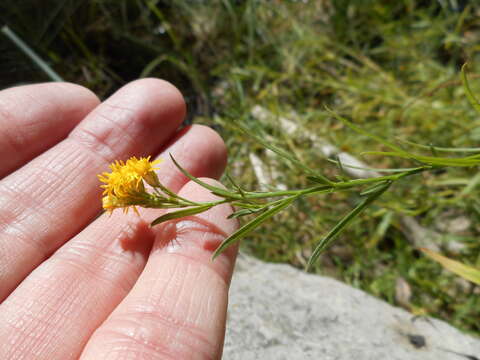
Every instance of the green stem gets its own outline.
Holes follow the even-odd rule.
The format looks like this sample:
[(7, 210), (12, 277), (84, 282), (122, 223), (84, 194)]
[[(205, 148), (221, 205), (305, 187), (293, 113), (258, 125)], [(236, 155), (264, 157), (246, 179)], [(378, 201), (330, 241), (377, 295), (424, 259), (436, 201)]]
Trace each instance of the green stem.
[[(193, 202), (176, 195), (175, 199), (164, 202), (160, 202), (154, 207), (161, 208), (168, 208), (203, 207), (207, 206), (212, 207), (229, 202), (233, 205), (242, 206), (242, 201), (254, 199), (261, 199), (275, 197), (283, 197), (280, 199), (263, 204), (258, 204), (258, 209), (263, 208), (269, 208), (278, 204), (285, 200), (285, 197), (297, 197), (314, 195), (322, 193), (326, 193), (334, 191), (344, 191), (359, 186), (374, 183), (378, 183), (388, 181), (395, 181), (405, 177), (435, 168), (431, 166), (423, 166), (402, 173), (366, 179), (359, 179), (342, 182), (337, 182), (332, 185), (322, 185), (311, 187), (306, 189), (288, 190), (269, 192), (246, 192), (240, 197), (232, 193), (227, 196), (223, 199), (217, 201), (207, 202)], [(155, 193), (162, 197), (165, 196), (158, 189), (154, 188)]]
[(423, 166), (399, 174), (389, 175), (372, 178), (351, 180), (349, 181), (332, 183), (332, 185), (320, 185), (305, 189), (276, 191), (272, 192), (244, 192), (244, 199), (257, 199), (281, 196), (291, 196), (311, 194), (326, 192), (331, 191), (334, 189), (346, 189), (362, 185), (379, 182), (388, 181), (395, 181), (407, 176), (412, 175), (435, 168), (431, 166)]
[[(344, 188), (348, 188), (356, 186), (361, 185), (389, 180), (394, 181), (398, 180), (404, 177), (423, 172), (424, 171), (433, 169), (433, 166), (422, 166), (399, 174), (389, 175), (372, 178), (364, 179), (358, 179), (345, 182), (339, 182), (335, 183), (335, 187)], [(435, 167), (438, 168), (440, 167)]]

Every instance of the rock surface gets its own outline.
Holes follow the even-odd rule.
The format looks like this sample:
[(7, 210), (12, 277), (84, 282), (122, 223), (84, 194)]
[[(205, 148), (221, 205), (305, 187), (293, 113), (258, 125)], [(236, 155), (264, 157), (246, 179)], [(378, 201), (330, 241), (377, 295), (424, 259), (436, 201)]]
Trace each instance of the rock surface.
[(229, 360), (262, 359), (270, 360), (295, 359), (350, 360), (480, 360), (480, 340), (466, 335), (444, 322), (430, 318), (417, 318), (402, 309), (394, 307), (363, 292), (330, 278), (308, 274), (286, 265), (267, 264), (240, 254), (231, 287), (228, 320), (223, 359)]

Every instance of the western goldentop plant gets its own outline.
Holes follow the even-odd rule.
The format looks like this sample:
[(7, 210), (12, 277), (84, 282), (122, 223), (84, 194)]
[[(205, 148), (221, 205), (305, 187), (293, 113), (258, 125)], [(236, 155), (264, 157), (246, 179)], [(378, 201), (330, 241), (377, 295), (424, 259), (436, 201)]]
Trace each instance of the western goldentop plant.
[[(223, 241), (214, 253), (213, 258), (276, 214), (285, 209), (300, 198), (343, 191), (356, 191), (362, 199), (353, 209), (342, 218), (337, 223), (317, 244), (309, 260), (308, 269), (354, 218), (389, 189), (396, 182), (423, 172), (442, 169), (449, 167), (472, 167), (480, 164), (480, 148), (462, 149), (466, 152), (476, 152), (477, 154), (464, 157), (437, 157), (438, 152), (459, 151), (459, 149), (447, 149), (406, 142), (409, 146), (431, 151), (433, 156), (419, 154), (408, 151), (401, 147), (355, 125), (345, 118), (328, 109), (331, 115), (357, 133), (367, 136), (387, 147), (390, 151), (373, 151), (365, 153), (408, 159), (417, 166), (411, 168), (390, 169), (392, 174), (371, 178), (347, 180), (342, 179), (332, 180), (323, 175), (320, 171), (312, 169), (286, 151), (267, 142), (245, 126), (238, 125), (239, 129), (255, 139), (261, 144), (306, 174), (312, 185), (302, 189), (257, 192), (244, 189), (228, 176), (230, 187), (226, 189), (210, 185), (191, 175), (172, 157), (170, 157), (180, 171), (191, 180), (202, 186), (222, 199), (215, 201), (198, 203), (181, 197), (162, 185), (154, 171), (161, 160), (150, 161), (150, 157), (138, 159), (134, 156), (125, 162), (117, 161), (110, 165), (111, 172), (99, 175), (99, 179), (104, 183), (103, 208), (109, 212), (122, 207), (126, 212), (131, 206), (136, 212), (136, 206), (151, 208), (178, 208), (179, 210), (160, 216), (151, 223), (152, 226), (171, 220), (200, 213), (220, 204), (229, 203), (237, 209), (230, 217), (237, 218), (249, 215), (254, 215), (253, 219), (243, 225), (234, 233)], [(426, 254), (450, 270), (475, 283), (480, 284), (480, 270), (446, 258), (429, 250), (421, 249)], [(480, 105), (471, 91), (465, 73), (465, 65), (461, 73), (466, 94), (472, 106), (480, 112)], [(341, 162), (335, 162), (341, 167)]]

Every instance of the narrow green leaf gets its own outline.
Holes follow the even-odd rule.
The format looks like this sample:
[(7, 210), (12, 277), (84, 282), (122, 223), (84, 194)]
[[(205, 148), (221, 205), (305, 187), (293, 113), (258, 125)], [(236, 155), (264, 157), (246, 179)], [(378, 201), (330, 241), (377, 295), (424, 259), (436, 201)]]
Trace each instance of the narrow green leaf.
[(433, 251), (428, 249), (422, 248), (421, 251), (429, 257), (439, 263), (445, 268), (450, 271), (460, 276), (465, 279), (470, 281), (480, 286), (480, 269), (460, 263), (460, 262), (450, 259)]
[(221, 243), (214, 253), (211, 259), (214, 259), (227, 248), (231, 245), (236, 241), (240, 239), (263, 223), (270, 218), (287, 207), (299, 197), (297, 196), (287, 198), (275, 206), (274, 206), (240, 228)]
[(231, 183), (233, 187), (239, 191), (241, 193), (243, 193), (243, 190), (241, 188), (230, 175), (228, 172), (225, 172), (225, 176), (227, 180)]
[(464, 89), (466, 93), (466, 95), (470, 103), (479, 114), (480, 112), (480, 104), (479, 102), (474, 95), (469, 85), (469, 83), (466, 74), (466, 69), (467, 63), (466, 63), (462, 66), (461, 71), (461, 77)]
[(475, 155), (471, 155), (464, 158), (469, 160), (473, 159), (478, 159), (480, 158), (480, 154), (473, 154)]
[(470, 194), (478, 185), (480, 182), (480, 173), (477, 173), (476, 175), (469, 179), (468, 180), (467, 186), (462, 190), (460, 195), (462, 196), (466, 196)]
[(412, 146), (427, 150), (431, 149), (433, 147), (436, 152), (480, 152), (480, 148), (464, 148), (460, 147), (456, 148), (441, 147), (435, 146), (429, 146), (421, 144), (416, 143), (411, 141), (399, 138), (396, 139), (399, 141), (405, 143)]
[(307, 175), (307, 179), (314, 182), (322, 184), (326, 184), (325, 180), (324, 179), (324, 178), (312, 175), (308, 176)]
[(437, 157), (425, 156), (409, 154), (402, 154), (398, 152), (367, 151), (369, 152), (364, 152), (361, 154), (373, 155), (377, 155), (397, 157), (418, 161), (425, 164), (439, 166), (448, 166), (467, 167), (471, 167), (480, 164), (480, 158), (475, 156), (466, 157), (462, 158), (453, 158)]
[(259, 209), (241, 209), (231, 214), (227, 217), (228, 219), (237, 218), (248, 215), (256, 213), (261, 211), (265, 209), (261, 208)]
[(197, 214), (206, 211), (212, 207), (211, 203), (206, 205), (198, 206), (196, 207), (188, 208), (173, 212), (165, 214), (159, 217), (153, 221), (150, 225), (150, 226), (154, 226), (163, 222), (174, 219), (180, 218)]
[(341, 173), (344, 174), (346, 174), (345, 170), (344, 170), (342, 161), (341, 160), (340, 156), (337, 155), (336, 157), (337, 159), (337, 164)]
[(226, 177), (233, 186), (238, 192), (241, 197), (244, 198), (245, 198), (245, 191), (240, 187), (242, 186), (238, 185), (230, 175), (227, 171), (225, 174)]
[(387, 190), (391, 184), (391, 182), (387, 182), (380, 186), (376, 192), (371, 193), (369, 197), (364, 199), (361, 203), (356, 206), (353, 210), (340, 220), (330, 231), (317, 245), (312, 254), (308, 262), (307, 267), (307, 272), (318, 258), (324, 249), (329, 246), (334, 239), (345, 229), (347, 225), (367, 207), (375, 200)]
[(175, 165), (186, 177), (200, 185), (205, 188), (209, 190), (213, 193), (220, 196), (229, 198), (242, 199), (242, 197), (227, 190), (217, 187), (211, 185), (206, 183), (195, 177), (188, 172), (182, 167), (181, 167), (171, 154), (169, 154), (172, 160)]
[(319, 180), (316, 182), (322, 181), (323, 184), (332, 184), (332, 182), (324, 176), (318, 173), (291, 155), (291, 153), (272, 144), (267, 141), (259, 136), (255, 135), (253, 131), (240, 124), (236, 124), (237, 127), (248, 136), (253, 138), (263, 146), (280, 156), (282, 158), (287, 160), (302, 170), (307, 174), (315, 177)]
[(375, 193), (383, 189), (385, 186), (387, 182), (388, 181), (385, 181), (377, 183), (369, 187), (360, 193), (360, 196), (364, 196), (369, 195), (372, 193)]
[[(359, 166), (356, 166), (348, 164), (342, 164), (343, 169), (344, 168), (350, 168), (362, 170), (367, 171), (383, 173), (390, 173), (403, 172), (413, 170), (416, 168), (393, 168), (389, 169), (385, 168), (375, 168)], [(328, 161), (337, 165), (338, 165), (338, 161), (331, 159), (327, 159), (327, 162)], [(309, 177), (306, 178), (309, 179)]]
[(393, 218), (394, 216), (394, 212), (392, 211), (387, 211), (383, 216), (373, 235), (366, 245), (367, 248), (371, 248), (375, 247), (378, 243), (384, 236), (386, 232), (390, 226)]
[(373, 134), (355, 125), (345, 118), (337, 114), (333, 111), (327, 107), (326, 106), (326, 110), (333, 116), (338, 120), (342, 122), (357, 133), (364, 135), (378, 142), (383, 144), (388, 147), (397, 152), (405, 154), (409, 154), (409, 153), (398, 146), (384, 139), (379, 136)]
[(419, 161), (433, 165), (457, 166), (465, 166), (469, 167), (474, 166), (480, 164), (480, 159), (471, 157), (459, 158), (451, 158), (437, 157), (419, 156), (415, 156), (415, 159)]

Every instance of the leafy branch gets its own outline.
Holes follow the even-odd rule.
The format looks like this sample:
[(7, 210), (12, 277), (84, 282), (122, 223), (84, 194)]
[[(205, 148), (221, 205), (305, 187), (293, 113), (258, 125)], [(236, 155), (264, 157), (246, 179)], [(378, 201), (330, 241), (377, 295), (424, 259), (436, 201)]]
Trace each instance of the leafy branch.
[[(313, 184), (302, 189), (267, 191), (248, 191), (237, 184), (229, 176), (230, 188), (222, 188), (205, 183), (188, 172), (170, 155), (174, 164), (184, 175), (220, 198), (216, 201), (196, 203), (180, 197), (160, 184), (154, 187), (158, 199), (157, 204), (152, 203), (147, 207), (174, 208), (180, 209), (161, 216), (152, 222), (152, 226), (174, 219), (198, 214), (220, 204), (229, 203), (237, 209), (229, 218), (238, 218), (250, 215), (255, 216), (222, 242), (213, 254), (213, 260), (230, 246), (285, 209), (301, 198), (343, 191), (354, 191), (363, 199), (338, 222), (316, 245), (308, 262), (307, 269), (311, 268), (325, 249), (330, 246), (355, 218), (390, 189), (398, 181), (424, 172), (452, 167), (472, 167), (480, 164), (480, 149), (468, 148), (464, 151), (475, 154), (462, 157), (452, 157), (436, 156), (437, 152), (458, 152), (458, 149), (441, 148), (413, 143), (409, 141), (401, 141), (420, 150), (429, 150), (434, 156), (414, 153), (358, 126), (326, 107), (329, 114), (355, 132), (368, 137), (390, 149), (390, 151), (372, 151), (364, 153), (395, 157), (409, 160), (419, 166), (400, 169), (387, 169), (388, 175), (365, 178), (334, 181), (318, 171), (309, 167), (291, 153), (272, 144), (244, 125), (236, 124), (237, 128), (252, 137), (264, 147), (270, 150), (304, 174)], [(461, 75), (467, 97), (473, 106), (480, 111), (480, 104), (471, 92), (465, 73), (465, 65)], [(448, 268), (454, 268), (457, 273), (469, 269), (468, 280), (478, 279), (478, 275), (472, 277), (471, 270), (466, 265), (454, 265), (450, 260)], [(447, 261), (439, 255), (431, 252), (424, 252), (432, 258), (446, 265)], [(331, 161), (342, 167), (341, 161)]]

